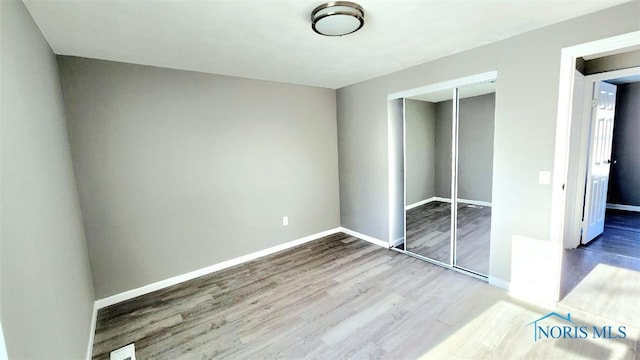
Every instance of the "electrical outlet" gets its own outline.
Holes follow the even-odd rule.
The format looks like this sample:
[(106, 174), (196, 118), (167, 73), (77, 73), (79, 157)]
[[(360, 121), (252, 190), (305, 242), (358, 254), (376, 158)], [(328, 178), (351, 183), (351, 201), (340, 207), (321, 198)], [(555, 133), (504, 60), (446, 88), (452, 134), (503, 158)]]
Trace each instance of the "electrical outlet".
[(284, 216), (282, 219), (282, 225), (284, 226), (288, 226), (289, 221), (288, 216)]

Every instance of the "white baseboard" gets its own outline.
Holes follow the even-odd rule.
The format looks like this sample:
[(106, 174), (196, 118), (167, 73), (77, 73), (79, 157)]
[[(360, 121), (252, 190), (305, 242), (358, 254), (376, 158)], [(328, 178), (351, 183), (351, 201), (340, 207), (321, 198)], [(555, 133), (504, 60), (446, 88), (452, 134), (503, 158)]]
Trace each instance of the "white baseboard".
[(613, 204), (607, 203), (606, 206), (607, 209), (620, 210), (638, 212), (640, 212), (640, 206), (627, 205), (617, 204)]
[(389, 242), (378, 239), (349, 229), (347, 228), (341, 227), (340, 226), (339, 231), (344, 233), (358, 238), (369, 242), (387, 249), (391, 248)]
[(436, 197), (433, 197), (420, 201), (410, 204), (405, 207), (405, 210), (409, 210), (414, 208), (431, 202), (436, 201), (437, 198)]
[(134, 289), (126, 291), (101, 299), (96, 300), (96, 308), (100, 309), (115, 304), (177, 284), (230, 267), (262, 257), (284, 250), (327, 236), (343, 231), (343, 228), (339, 227), (307, 236), (302, 238), (285, 243), (249, 254), (235, 258), (200, 269), (156, 282)]
[(87, 349), (86, 359), (91, 360), (92, 358), (93, 346), (96, 326), (97, 320), (97, 313), (98, 311), (97, 302), (94, 302), (94, 304), (92, 314), (92, 319), (90, 331), (89, 341)]
[[(404, 210), (409, 210), (422, 205), (432, 202), (436, 201), (449, 203), (453, 202), (449, 198), (437, 197), (432, 197), (406, 206)], [(460, 203), (489, 207), (491, 207), (493, 203), (483, 201), (464, 199), (458, 199), (459, 204)], [(640, 211), (640, 208), (636, 211)]]
[(461, 203), (473, 205), (475, 205), (487, 207), (491, 207), (492, 205), (492, 203), (488, 202), (475, 200), (463, 199), (458, 199), (458, 202)]
[(397, 239), (396, 239), (392, 241), (390, 247), (396, 247), (400, 245), (400, 244), (404, 244), (404, 237), (402, 237)]
[(510, 287), (510, 282), (497, 278), (489, 276), (488, 279), (488, 283), (491, 285), (504, 289), (508, 291)]

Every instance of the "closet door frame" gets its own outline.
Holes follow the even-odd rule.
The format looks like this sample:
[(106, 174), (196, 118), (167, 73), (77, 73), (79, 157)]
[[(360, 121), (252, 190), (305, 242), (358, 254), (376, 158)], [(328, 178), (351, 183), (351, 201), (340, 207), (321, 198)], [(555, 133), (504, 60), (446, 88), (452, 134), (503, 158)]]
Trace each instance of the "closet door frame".
[[(457, 232), (458, 163), (459, 101), (459, 88), (498, 80), (498, 72), (495, 70), (479, 74), (447, 81), (389, 94), (387, 101), (402, 99), (402, 145), (389, 141), (388, 147), (388, 158), (390, 162), (395, 158), (396, 151), (402, 151), (402, 162), (403, 180), (400, 184), (389, 182), (389, 194), (397, 192), (396, 186), (402, 186), (403, 196), (399, 199), (389, 198), (389, 236), (391, 249), (452, 270), (457, 271), (488, 282), (488, 274), (481, 274), (465, 268), (456, 266)], [(451, 89), (453, 93), (451, 127), (452, 140), (451, 179), (451, 198), (450, 247), (449, 262), (445, 263), (425, 256), (407, 251), (406, 210), (406, 114), (405, 98), (433, 92)], [(400, 214), (395, 214), (390, 209), (399, 208), (393, 201), (402, 201), (402, 221), (404, 225), (402, 242), (404, 246), (399, 250), (393, 242), (392, 231), (393, 226), (398, 224)], [(395, 174), (390, 173), (398, 166), (389, 163), (389, 179), (393, 179)]]

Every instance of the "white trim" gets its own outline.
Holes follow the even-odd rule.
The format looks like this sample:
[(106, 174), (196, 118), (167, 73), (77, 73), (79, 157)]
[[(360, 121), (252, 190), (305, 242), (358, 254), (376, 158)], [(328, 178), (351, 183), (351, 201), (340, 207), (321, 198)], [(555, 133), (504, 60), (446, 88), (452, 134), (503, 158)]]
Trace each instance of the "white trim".
[(390, 247), (397, 247), (401, 244), (404, 244), (405, 237), (401, 237), (401, 238), (396, 239), (392, 241), (391, 240)]
[(616, 79), (626, 77), (637, 75), (640, 73), (640, 65), (635, 67), (628, 68), (617, 70), (608, 71), (589, 75), (584, 76), (587, 81), (597, 82), (595, 81), (603, 81)]
[(406, 206), (405, 209), (405, 210), (409, 210), (419, 206), (421, 206), (431, 202), (436, 201), (436, 197), (432, 197), (421, 201), (416, 202)]
[[(402, 174), (403, 184), (402, 182), (403, 205), (405, 209), (402, 214), (403, 233), (402, 240), (403, 244), (402, 245), (403, 249), (406, 250), (408, 245), (407, 242), (408, 238), (407, 233), (407, 218), (406, 214), (407, 200), (407, 155), (406, 157), (407, 149), (407, 140), (406, 131), (407, 127), (406, 120), (407, 116), (406, 109), (406, 98), (403, 97), (402, 100), (403, 104), (402, 125), (402, 133), (403, 133), (401, 146), (402, 150), (402, 164), (403, 162)], [(395, 240), (390, 244), (394, 247), (400, 246)], [(390, 235), (389, 240), (394, 239)]]
[(90, 329), (89, 340), (87, 348), (87, 352), (86, 357), (87, 360), (91, 360), (92, 358), (93, 346), (96, 326), (97, 320), (98, 305), (96, 300), (93, 305), (92, 316), (92, 320)]
[[(436, 201), (441, 202), (452, 203), (452, 200), (448, 198), (438, 197), (433, 197), (408, 205), (405, 210), (409, 210), (416, 207), (432, 202)], [(476, 200), (464, 199), (458, 199), (458, 203), (490, 207), (492, 206), (492, 203), (490, 202)]]
[[(563, 244), (565, 209), (565, 191), (563, 187), (567, 180), (570, 137), (569, 129), (570, 127), (574, 74), (577, 57), (602, 53), (634, 46), (640, 44), (640, 30), (624, 34), (561, 49), (561, 58), (559, 78), (558, 104), (556, 130), (556, 136), (554, 156), (551, 209), (550, 214), (550, 241), (557, 245), (557, 251), (561, 253), (563, 249)], [(558, 276), (550, 281), (556, 281), (558, 299), (560, 295), (560, 275), (562, 271), (562, 259), (555, 265)]]
[(137, 288), (125, 291), (102, 299), (96, 300), (96, 308), (100, 309), (115, 304), (177, 284), (205, 275), (246, 262), (297, 246), (323, 237), (338, 233), (342, 231), (348, 233), (339, 227), (311, 235), (249, 254), (218, 263), (204, 268), (159, 281)]
[(607, 209), (621, 210), (628, 211), (636, 212), (640, 212), (640, 206), (627, 205), (621, 204), (613, 204), (607, 203), (606, 206)]
[(489, 207), (493, 206), (492, 205), (492, 203), (488, 202), (475, 200), (463, 199), (458, 199), (458, 203), (460, 203), (474, 205)]
[(382, 247), (387, 249), (391, 248), (389, 242), (385, 241), (366, 235), (347, 228), (341, 227), (339, 227), (337, 232), (342, 232), (348, 235), (353, 236), (366, 241)]
[(3, 333), (1, 321), (0, 322), (0, 360), (8, 360), (8, 355), (5, 342), (4, 339), (4, 335)]
[[(395, 191), (400, 184), (394, 171), (399, 165), (396, 159), (396, 154), (395, 150), (400, 146), (404, 152), (404, 139), (400, 145), (396, 140), (395, 123), (397, 114), (395, 105), (396, 101), (389, 100), (387, 103), (387, 154), (388, 166), (387, 171), (388, 189), (388, 239), (392, 239), (396, 230), (396, 226), (399, 222), (394, 207), (401, 200), (397, 198)], [(402, 104), (402, 112), (401, 116), (403, 136), (404, 138), (404, 109), (405, 103), (403, 99)], [(405, 206), (405, 195), (403, 191), (402, 205)], [(404, 154), (403, 155), (403, 163), (404, 161)]]
[(504, 289), (508, 291), (510, 288), (510, 282), (494, 277), (490, 276), (488, 278), (488, 283), (491, 285)]
[(478, 74), (442, 82), (428, 85), (416, 88), (393, 93), (388, 95), (388, 100), (392, 100), (410, 97), (427, 93), (449, 89), (464, 85), (471, 85), (497, 79), (497, 70), (487, 72)]

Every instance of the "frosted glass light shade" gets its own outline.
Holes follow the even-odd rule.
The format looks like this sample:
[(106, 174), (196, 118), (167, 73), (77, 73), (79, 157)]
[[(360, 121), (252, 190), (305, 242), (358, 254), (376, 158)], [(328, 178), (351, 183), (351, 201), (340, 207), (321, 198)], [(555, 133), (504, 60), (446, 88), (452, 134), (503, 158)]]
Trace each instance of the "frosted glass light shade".
[(342, 1), (336, 1), (323, 4), (314, 9), (311, 15), (312, 28), (316, 33), (327, 36), (343, 36), (354, 32), (360, 29), (364, 24), (364, 12), (361, 6), (352, 2)]

